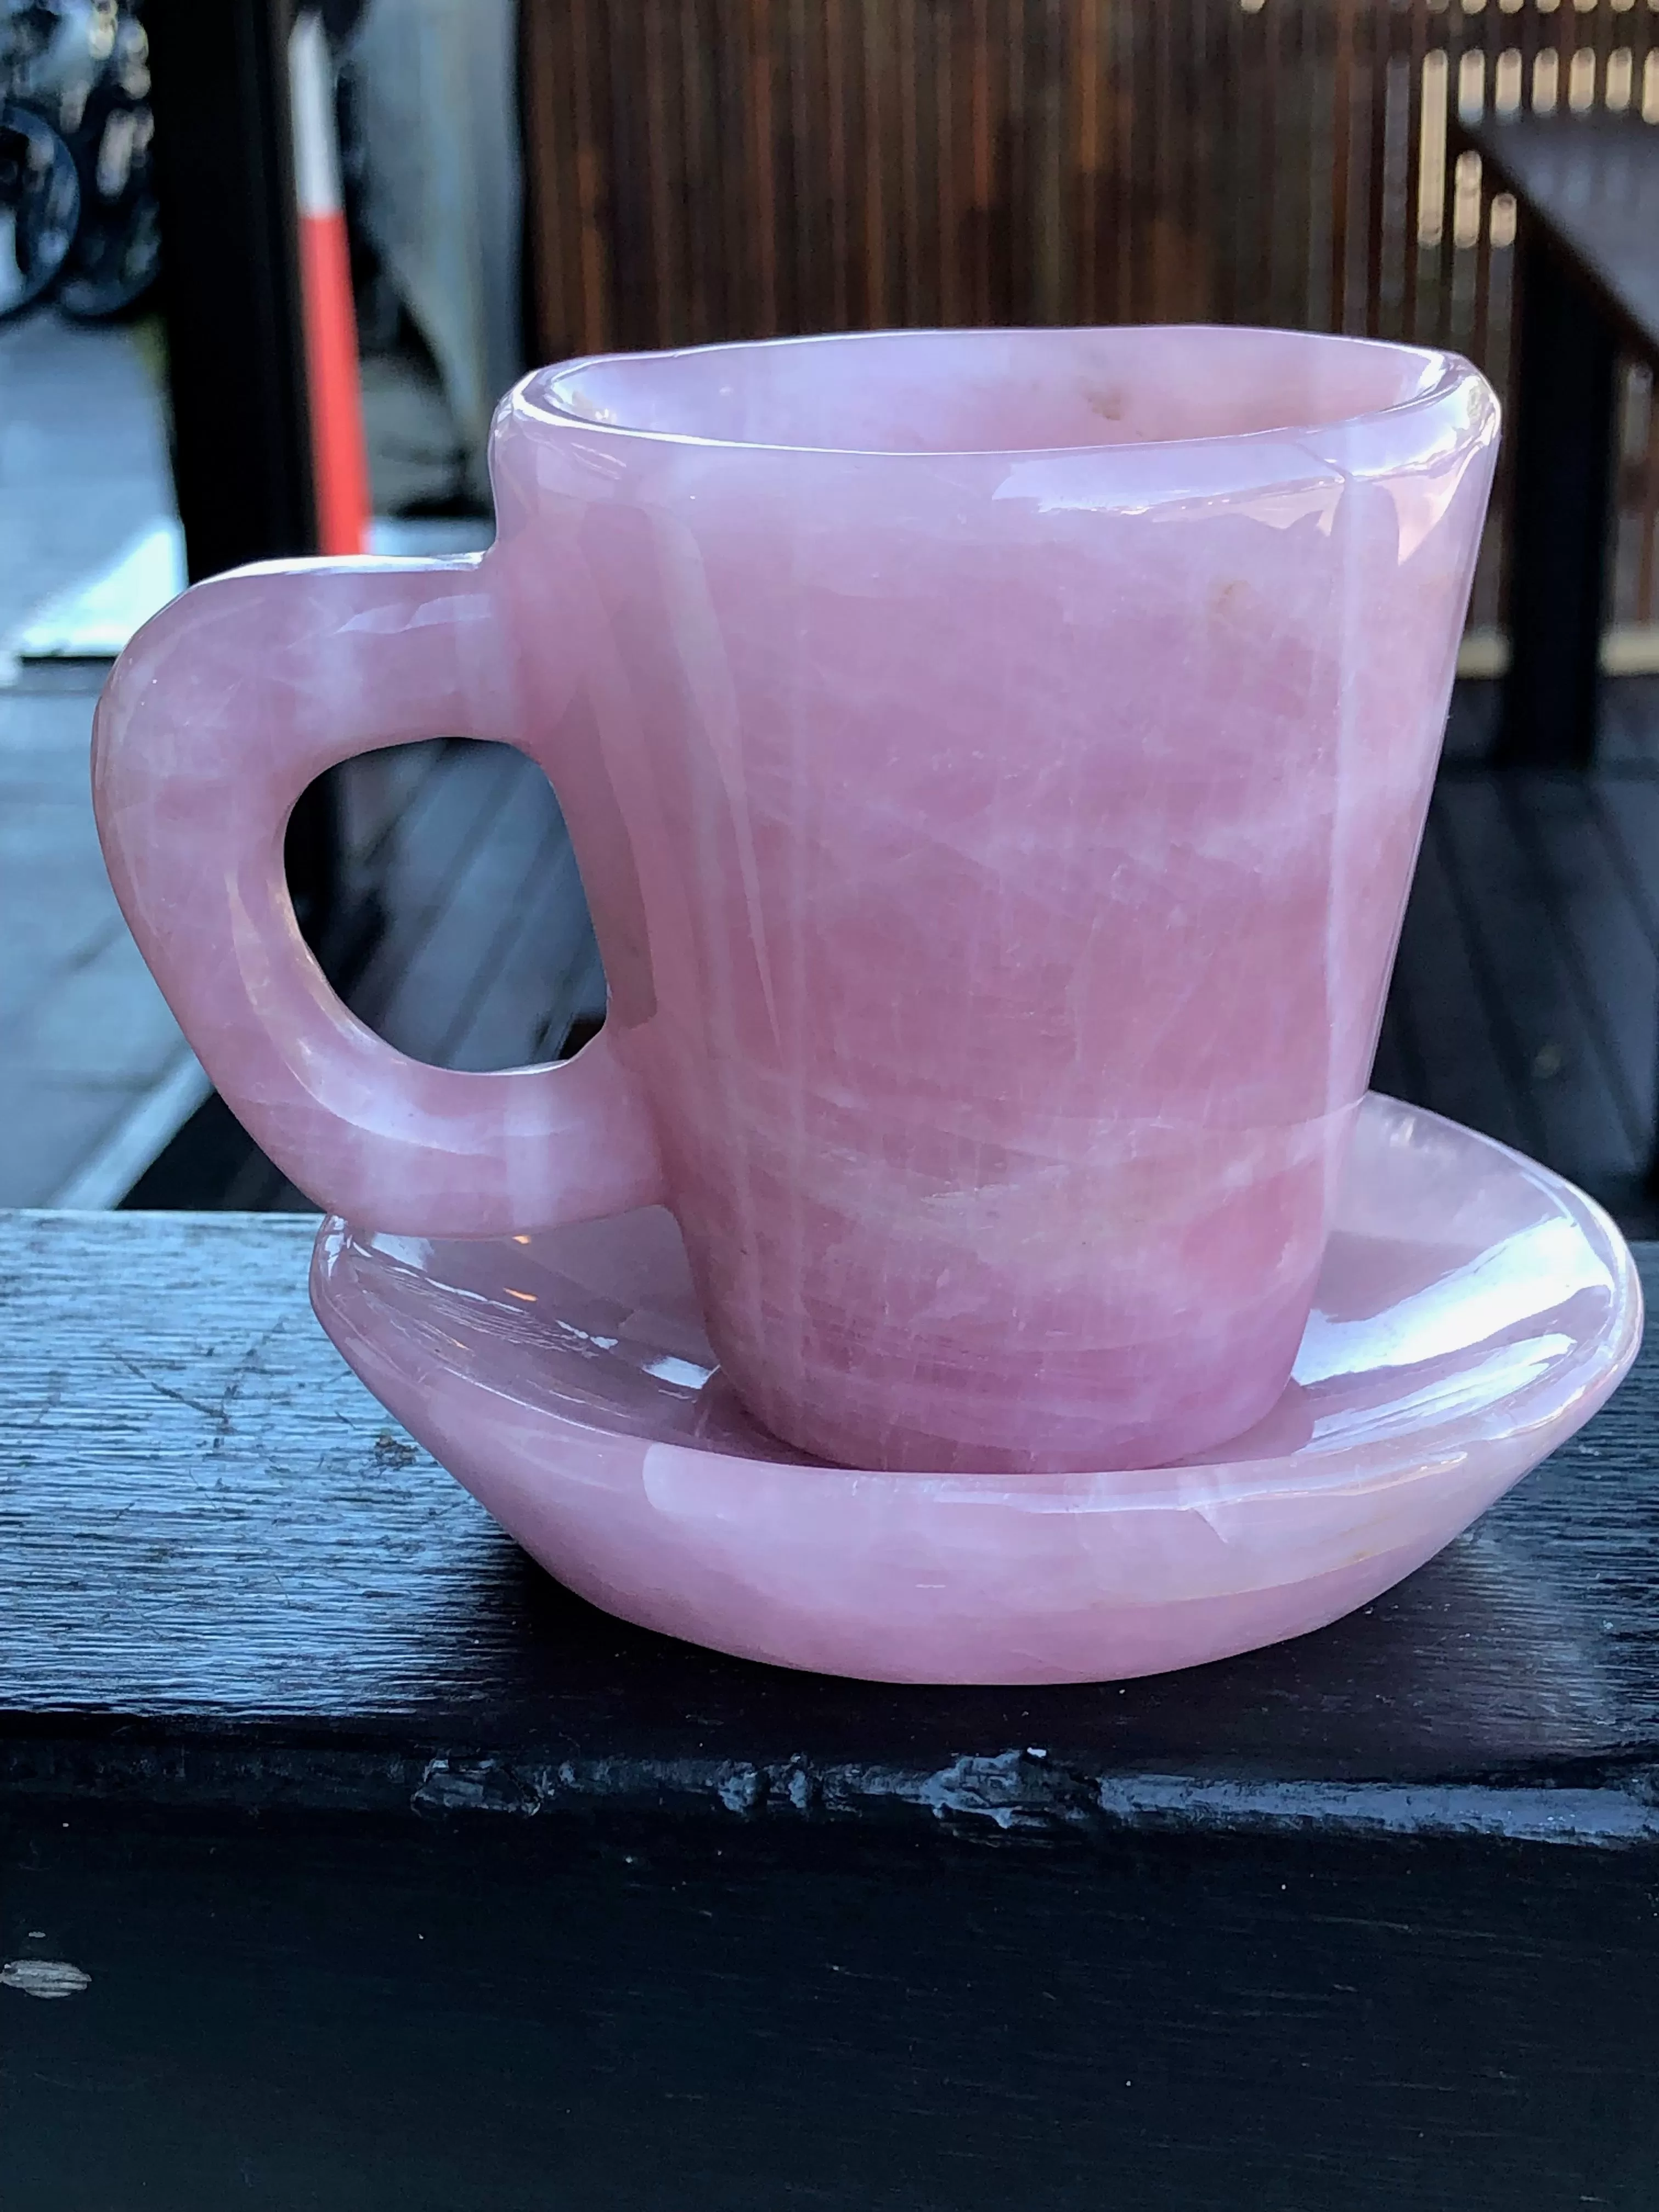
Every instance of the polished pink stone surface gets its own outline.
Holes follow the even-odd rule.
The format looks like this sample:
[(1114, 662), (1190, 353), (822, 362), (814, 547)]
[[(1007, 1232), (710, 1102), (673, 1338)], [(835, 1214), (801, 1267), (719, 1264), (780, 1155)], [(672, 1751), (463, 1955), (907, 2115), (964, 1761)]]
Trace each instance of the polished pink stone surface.
[[(887, 334), (599, 361), (533, 375), (502, 406), (493, 443), (499, 542), (477, 562), (290, 564), (198, 586), (140, 634), (99, 712), (95, 792), (112, 878), (142, 946), (215, 1082), (278, 1164), (325, 1206), (386, 1231), (449, 1237), (538, 1230), (661, 1199), (674, 1211), (722, 1369), (754, 1415), (800, 1447), (856, 1466), (1044, 1472), (1171, 1461), (1247, 1429), (1278, 1399), (1303, 1334), (1345, 1150), (1364, 1084), (1437, 750), (1496, 446), (1496, 402), (1466, 362), (1415, 349), (1275, 332), (1164, 329)], [(356, 750), (451, 731), (507, 739), (544, 764), (566, 809), (612, 993), (607, 1030), (568, 1067), (486, 1076), (437, 1073), (399, 1059), (343, 1012), (301, 947), (280, 879), (282, 817), (313, 774)]]
[(1626, 1371), (1641, 1337), (1641, 1297), (1627, 1249), (1601, 1211), (1550, 1172), (1437, 1117), (1374, 1097), (1361, 1109), (1315, 1304), (1290, 1382), (1267, 1417), (1233, 1444), (1177, 1468), (1048, 1477), (864, 1473), (804, 1461), (753, 1425), (717, 1369), (672, 1219), (659, 1209), (515, 1241), (441, 1243), (324, 1225), (313, 1261), (313, 1298), (327, 1332), (368, 1386), (540, 1562), (592, 1601), (641, 1624), (754, 1658), (886, 1680), (1012, 1683), (1103, 1679), (1192, 1665), (1315, 1628), (1373, 1597), (1421, 1564), (1591, 1415)]

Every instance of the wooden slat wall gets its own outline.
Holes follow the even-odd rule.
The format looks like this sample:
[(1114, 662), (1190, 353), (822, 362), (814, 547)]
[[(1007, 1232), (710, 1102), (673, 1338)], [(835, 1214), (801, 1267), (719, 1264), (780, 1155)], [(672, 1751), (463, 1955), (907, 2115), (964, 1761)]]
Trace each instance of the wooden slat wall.
[[(1507, 384), (1514, 210), (1449, 143), (1455, 110), (1607, 105), (1659, 120), (1659, 0), (522, 0), (533, 327), (541, 358), (794, 331), (916, 325), (1217, 319), (1346, 330), (1453, 344)], [(1645, 369), (1626, 369), (1613, 620), (1659, 622), (1659, 414)], [(1475, 622), (1495, 621), (1501, 597), (1503, 487), (1476, 589)]]

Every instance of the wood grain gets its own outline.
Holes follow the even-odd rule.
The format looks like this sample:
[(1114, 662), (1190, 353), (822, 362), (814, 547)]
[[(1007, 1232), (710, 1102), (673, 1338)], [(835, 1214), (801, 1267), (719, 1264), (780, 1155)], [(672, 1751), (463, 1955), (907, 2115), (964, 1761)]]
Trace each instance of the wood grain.
[[(316, 1328), (302, 1295), (310, 1224), (290, 1217), (17, 1215), (0, 1218), (0, 1272), (9, 1370), (0, 1423), (0, 1764), (15, 1789), (101, 1792), (118, 1771), (141, 1795), (280, 1799), (296, 1791), (378, 1805), (521, 1803), (582, 1811), (607, 1796), (782, 1818), (822, 1811), (1043, 1832), (1179, 1819), (1169, 1778), (1245, 1792), (1206, 1798), (1194, 1817), (1453, 1828), (1488, 1820), (1461, 1791), (1576, 1783), (1607, 1794), (1585, 1830), (1620, 1828), (1632, 1778), (1659, 1742), (1659, 1589), (1647, 1567), (1659, 1472), (1650, 1419), (1659, 1374), (1647, 1360), (1594, 1426), (1438, 1561), (1358, 1617), (1310, 1639), (1188, 1674), (1127, 1686), (1013, 1692), (879, 1689), (769, 1671), (626, 1628), (583, 1606), (537, 1571), (366, 1396)], [(1319, 1784), (1304, 1804), (1273, 1792)]]
[(609, 1622), (532, 1569), (343, 1370), (303, 1304), (310, 1224), (281, 1217), (0, 1216), (0, 2113), (7, 2212), (166, 2203), (172, 2212), (453, 2212), (456, 2207), (732, 2212), (1091, 2212), (1103, 2201), (1162, 2212), (1553, 2212), (1580, 2203), (1647, 2212), (1659, 2135), (1659, 1924), (1652, 1904), (1659, 1854), (1658, 1358), (1648, 1354), (1595, 1423), (1439, 1560), (1355, 1620), (1283, 1649), (1152, 1683), (1015, 1694), (871, 1688), (732, 1662)]

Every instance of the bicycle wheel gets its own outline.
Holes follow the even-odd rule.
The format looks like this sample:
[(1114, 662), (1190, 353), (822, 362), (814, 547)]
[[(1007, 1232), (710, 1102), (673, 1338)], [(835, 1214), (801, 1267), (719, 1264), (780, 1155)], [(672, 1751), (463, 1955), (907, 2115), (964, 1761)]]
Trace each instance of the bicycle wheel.
[(81, 217), (74, 246), (53, 295), (61, 312), (76, 319), (99, 319), (125, 313), (143, 297), (155, 279), (159, 265), (159, 217), (152, 185), (151, 153), (154, 127), (149, 100), (148, 47), (143, 26), (127, 16), (120, 23), (112, 59), (90, 90), (73, 129), (65, 114), (57, 119), (76, 163), (81, 191)]
[(160, 267), (159, 225), (155, 202), (147, 198), (137, 200), (114, 220), (102, 215), (94, 225), (83, 225), (70, 263), (59, 282), (53, 299), (63, 313), (77, 321), (96, 321), (122, 315), (142, 301), (155, 283)]
[(10, 103), (0, 107), (0, 319), (14, 314), (41, 296), (57, 279), (73, 246), (80, 216), (80, 191), (75, 162), (69, 148), (51, 125), (26, 108)]

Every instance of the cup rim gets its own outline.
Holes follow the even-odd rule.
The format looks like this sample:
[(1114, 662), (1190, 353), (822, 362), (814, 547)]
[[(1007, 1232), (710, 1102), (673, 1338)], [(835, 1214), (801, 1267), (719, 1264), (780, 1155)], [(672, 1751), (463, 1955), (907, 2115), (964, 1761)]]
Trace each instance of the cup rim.
[[(615, 349), (577, 356), (531, 370), (507, 394), (501, 410), (559, 428), (657, 447), (878, 461), (1025, 460), (1174, 453), (1273, 440), (1304, 440), (1370, 424), (1397, 423), (1430, 410), (1461, 388), (1486, 384), (1480, 369), (1454, 350), (1354, 334), (1289, 330), (1272, 325), (1188, 323), (1126, 325), (905, 327), (805, 334), (661, 349)], [(1413, 358), (1423, 365), (1419, 386), (1387, 405), (1309, 422), (1264, 424), (1253, 429), (1203, 432), (1183, 437), (1010, 447), (865, 447), (792, 441), (733, 439), (597, 419), (557, 402), (557, 386), (585, 371), (617, 362), (646, 360), (672, 362), (712, 354), (769, 352), (810, 347), (962, 339), (976, 336), (1063, 337), (1114, 332), (1130, 337), (1151, 331), (1201, 337), (1240, 336), (1290, 339), (1307, 348), (1360, 347), (1372, 353)]]

